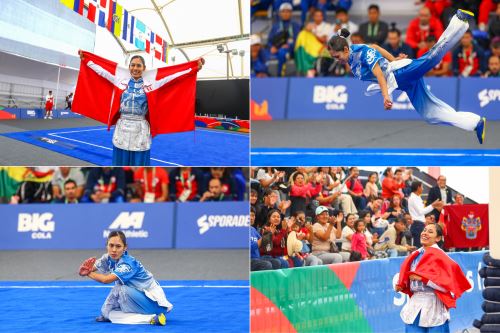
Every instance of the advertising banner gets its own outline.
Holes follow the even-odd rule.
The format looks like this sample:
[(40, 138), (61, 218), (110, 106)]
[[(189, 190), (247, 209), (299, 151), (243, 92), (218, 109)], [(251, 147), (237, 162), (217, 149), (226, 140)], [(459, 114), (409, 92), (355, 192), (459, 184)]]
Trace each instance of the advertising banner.
[(174, 212), (174, 203), (158, 203), (154, 204), (79, 204), (75, 205), (53, 204), (2, 205), (2, 231), (0, 235), (0, 250), (37, 249), (89, 249), (104, 248), (107, 237), (111, 231), (120, 230), (126, 234), (129, 248), (171, 248), (173, 239)]
[(183, 203), (177, 205), (177, 219), (175, 248), (248, 248), (249, 240), (249, 209), (248, 202), (236, 202), (214, 202), (209, 204), (196, 202)]
[(500, 120), (500, 84), (498, 78), (460, 78), (459, 110), (473, 112), (485, 117), (490, 120)]
[(278, 120), (285, 119), (285, 114), (287, 99), (287, 91), (288, 79), (280, 78), (252, 78), (251, 83), (251, 121), (260, 120)]

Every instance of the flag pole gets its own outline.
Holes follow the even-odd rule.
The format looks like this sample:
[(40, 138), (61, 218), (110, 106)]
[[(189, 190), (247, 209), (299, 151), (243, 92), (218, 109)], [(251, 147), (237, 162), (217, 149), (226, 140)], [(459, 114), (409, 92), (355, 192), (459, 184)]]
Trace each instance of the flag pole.
[(500, 259), (500, 243), (496, 240), (500, 239), (500, 224), (498, 221), (500, 214), (500, 188), (498, 185), (500, 182), (500, 167), (489, 167), (489, 203), (488, 208), (489, 212), (489, 237), (490, 253), (491, 257), (496, 259)]
[(56, 91), (54, 105), (54, 110), (58, 109), (57, 108), (57, 101), (59, 88), (60, 78), (60, 66), (58, 66), (58, 73), (57, 80)]

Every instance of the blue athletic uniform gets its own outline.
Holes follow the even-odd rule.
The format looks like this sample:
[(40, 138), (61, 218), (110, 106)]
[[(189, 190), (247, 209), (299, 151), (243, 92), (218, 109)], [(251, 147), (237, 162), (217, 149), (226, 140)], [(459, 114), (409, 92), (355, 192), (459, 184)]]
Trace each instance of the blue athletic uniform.
[[(411, 60), (407, 59), (390, 62), (381, 55), (378, 51), (363, 44), (351, 45), (348, 62), (351, 67), (354, 76), (363, 81), (377, 81), (372, 71), (375, 65), (379, 64), (387, 83), (389, 95), (396, 89), (406, 92), (415, 110), (429, 123), (451, 125), (469, 131), (475, 130), (481, 119), (478, 115), (468, 112), (458, 112), (444, 102), (433, 95), (427, 87), (423, 79), (424, 75), (438, 64), (446, 53), (459, 41), (468, 27), (468, 23), (454, 16), (445, 31), (434, 46), (420, 58)], [(369, 86), (366, 95), (381, 91), (377, 83)]]

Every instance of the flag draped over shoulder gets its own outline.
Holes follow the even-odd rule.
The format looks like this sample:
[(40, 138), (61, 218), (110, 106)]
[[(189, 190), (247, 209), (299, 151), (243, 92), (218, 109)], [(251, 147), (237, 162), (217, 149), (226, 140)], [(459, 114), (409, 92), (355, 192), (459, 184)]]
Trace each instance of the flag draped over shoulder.
[(189, 69), (191, 69), (191, 72), (166, 84), (159, 88), (146, 93), (148, 102), (151, 133), (153, 137), (158, 134), (191, 131), (195, 129), (195, 103), (197, 70), (197, 61), (193, 61), (182, 64), (160, 68), (151, 72), (156, 72), (155, 80), (157, 81), (175, 73)]
[(9, 198), (13, 196), (16, 192), (20, 183), (24, 180), (24, 176), (26, 172), (26, 167), (0, 167), (0, 197)]
[(313, 68), (314, 61), (317, 59), (324, 47), (324, 44), (319, 41), (314, 34), (306, 30), (302, 30), (297, 37), (295, 45), (295, 51), (294, 55), (297, 71), (304, 73)]
[(447, 227), (448, 233), (447, 237), (445, 237), (445, 245), (447, 248), (454, 247), (462, 248), (477, 247), (484, 247), (489, 245), (489, 237), (488, 204), (468, 204), (466, 205), (452, 205), (444, 207), (445, 222)]
[[(145, 84), (145, 91), (149, 110), (146, 117), (150, 124), (152, 137), (162, 134), (195, 130), (195, 104), (197, 69), (197, 60), (182, 64), (144, 71), (143, 76)], [(84, 52), (84, 59), (81, 63), (75, 94), (72, 107), (72, 111), (93, 119), (108, 125), (108, 129), (118, 121), (121, 96), (126, 85), (121, 84), (115, 85), (87, 66), (87, 62), (91, 61), (100, 66), (114, 76), (120, 78), (127, 83), (130, 76), (128, 70), (118, 67), (116, 63), (88, 52)], [(166, 77), (191, 68), (191, 71), (157, 88), (154, 84)]]

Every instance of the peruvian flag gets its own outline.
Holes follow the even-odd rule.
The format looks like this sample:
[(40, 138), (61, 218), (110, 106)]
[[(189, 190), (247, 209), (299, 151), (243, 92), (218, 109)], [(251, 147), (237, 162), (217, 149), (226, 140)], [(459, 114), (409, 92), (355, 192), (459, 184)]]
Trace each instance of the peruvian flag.
[(489, 245), (489, 229), (488, 208), (488, 204), (469, 204), (467, 205), (453, 205), (445, 206), (442, 213), (444, 217), (444, 221), (447, 227), (448, 235), (445, 239), (445, 248), (456, 247), (460, 248), (479, 247), (485, 247)]
[[(197, 60), (182, 64), (150, 70), (143, 72), (144, 85), (149, 111), (145, 117), (149, 121), (152, 135), (195, 130), (195, 104), (197, 69)], [(108, 129), (115, 124), (119, 117), (121, 95), (126, 88), (130, 78), (129, 70), (119, 67), (116, 63), (88, 52), (84, 52), (84, 59), (81, 63), (75, 94), (72, 106), (72, 111), (108, 125)], [(115, 78), (113, 83), (98, 74), (86, 64), (90, 61), (100, 66)]]

